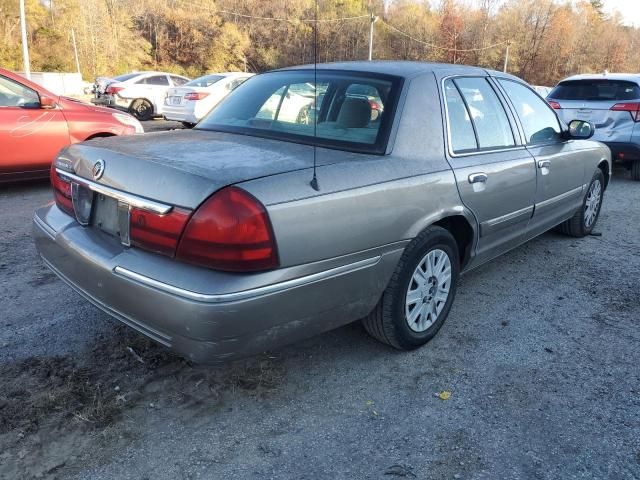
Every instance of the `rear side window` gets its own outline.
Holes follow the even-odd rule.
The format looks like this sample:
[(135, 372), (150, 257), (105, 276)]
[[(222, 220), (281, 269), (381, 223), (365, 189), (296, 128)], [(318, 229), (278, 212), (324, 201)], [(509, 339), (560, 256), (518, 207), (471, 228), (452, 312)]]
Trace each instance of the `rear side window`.
[(475, 128), (480, 149), (511, 147), (515, 145), (515, 141), (508, 118), (503, 106), (494, 90), (485, 78), (457, 78), (455, 82), (466, 102), (468, 109), (471, 113), (472, 120)]
[(447, 106), (449, 129), (452, 149), (454, 153), (463, 153), (481, 149), (497, 149), (515, 146), (515, 139), (505, 110), (497, 95), (486, 78), (478, 78), (462, 77), (454, 79), (450, 79), (445, 82), (445, 95)]
[(402, 83), (401, 79), (385, 75), (351, 72), (299, 70), (292, 70), (267, 73), (253, 77), (251, 81), (234, 91), (198, 125), (199, 129), (226, 131), (355, 151), (384, 153), (393, 117), (394, 110)]
[(137, 82), (138, 84), (155, 85), (165, 86), (169, 86), (169, 82), (166, 76), (164, 75), (155, 75), (157, 76), (152, 76), (144, 78)]
[(578, 80), (561, 82), (549, 95), (549, 97), (558, 100), (604, 101), (623, 101), (640, 99), (640, 88), (637, 84), (630, 81), (608, 80), (601, 80)]
[(503, 79), (498, 79), (514, 106), (525, 133), (527, 144), (533, 144), (553, 142), (559, 140), (561, 131), (560, 124), (556, 115), (549, 105), (531, 90), (527, 87), (514, 81)]
[(471, 119), (463, 99), (458, 89), (451, 79), (445, 82), (445, 95), (447, 107), (448, 128), (450, 135), (451, 147), (454, 153), (462, 153), (476, 150), (478, 147)]

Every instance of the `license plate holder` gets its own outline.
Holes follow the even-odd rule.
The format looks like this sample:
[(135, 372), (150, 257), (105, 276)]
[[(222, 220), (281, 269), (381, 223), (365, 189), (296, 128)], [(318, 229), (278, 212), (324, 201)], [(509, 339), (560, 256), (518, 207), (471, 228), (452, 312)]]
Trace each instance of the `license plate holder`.
[(174, 96), (172, 97), (171, 98), (171, 104), (174, 105), (180, 105), (181, 103), (181, 98), (183, 97), (178, 96)]
[(119, 238), (122, 244), (126, 245), (130, 244), (129, 232), (130, 210), (129, 205), (109, 196), (99, 193), (94, 196), (93, 209), (91, 222), (94, 227), (112, 236)]

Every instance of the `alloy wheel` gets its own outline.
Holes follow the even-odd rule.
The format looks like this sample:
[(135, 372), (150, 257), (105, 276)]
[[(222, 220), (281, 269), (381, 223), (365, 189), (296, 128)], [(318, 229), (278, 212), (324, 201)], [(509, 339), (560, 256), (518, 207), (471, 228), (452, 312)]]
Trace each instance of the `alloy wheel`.
[(438, 316), (445, 306), (450, 292), (452, 275), (450, 259), (446, 252), (440, 249), (435, 249), (428, 252), (418, 264), (410, 280), (405, 298), (405, 318), (411, 330), (418, 332), (423, 332), (436, 322)]

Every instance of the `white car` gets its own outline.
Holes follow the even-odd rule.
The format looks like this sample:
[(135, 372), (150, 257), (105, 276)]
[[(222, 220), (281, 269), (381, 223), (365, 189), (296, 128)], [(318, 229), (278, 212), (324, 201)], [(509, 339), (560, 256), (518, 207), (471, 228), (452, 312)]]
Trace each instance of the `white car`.
[(164, 102), (163, 112), (167, 120), (179, 121), (188, 127), (192, 127), (198, 122), (234, 89), (253, 75), (252, 73), (228, 72), (224, 73), (215, 73), (203, 76), (184, 84), (183, 86), (169, 89)]
[(92, 103), (126, 110), (141, 121), (148, 120), (155, 116), (162, 116), (164, 112), (164, 101), (170, 88), (181, 86), (189, 82), (188, 78), (179, 75), (161, 72), (141, 72), (123, 75), (115, 78), (113, 82), (108, 84), (101, 95), (97, 92), (96, 97), (92, 99)]

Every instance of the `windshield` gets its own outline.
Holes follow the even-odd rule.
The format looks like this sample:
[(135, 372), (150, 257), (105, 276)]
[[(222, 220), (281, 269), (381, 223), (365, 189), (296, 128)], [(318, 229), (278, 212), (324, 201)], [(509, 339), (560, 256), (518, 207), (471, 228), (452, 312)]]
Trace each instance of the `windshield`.
[(290, 70), (268, 73), (254, 77), (236, 89), (198, 125), (199, 129), (231, 132), (349, 150), (379, 153), (384, 152), (401, 81), (396, 77), (344, 72), (318, 71), (315, 77), (313, 70)]
[(123, 82), (139, 75), (138, 73), (130, 73), (128, 74), (124, 74), (113, 78), (113, 80), (119, 82)]
[(605, 101), (623, 101), (640, 99), (640, 87), (636, 84), (630, 81), (626, 81), (599, 79), (594, 80), (578, 80), (561, 82), (547, 97), (559, 100)]
[(184, 84), (184, 86), (201, 87), (208, 87), (221, 80), (225, 77), (221, 75), (206, 75), (201, 77), (200, 77), (190, 81)]

